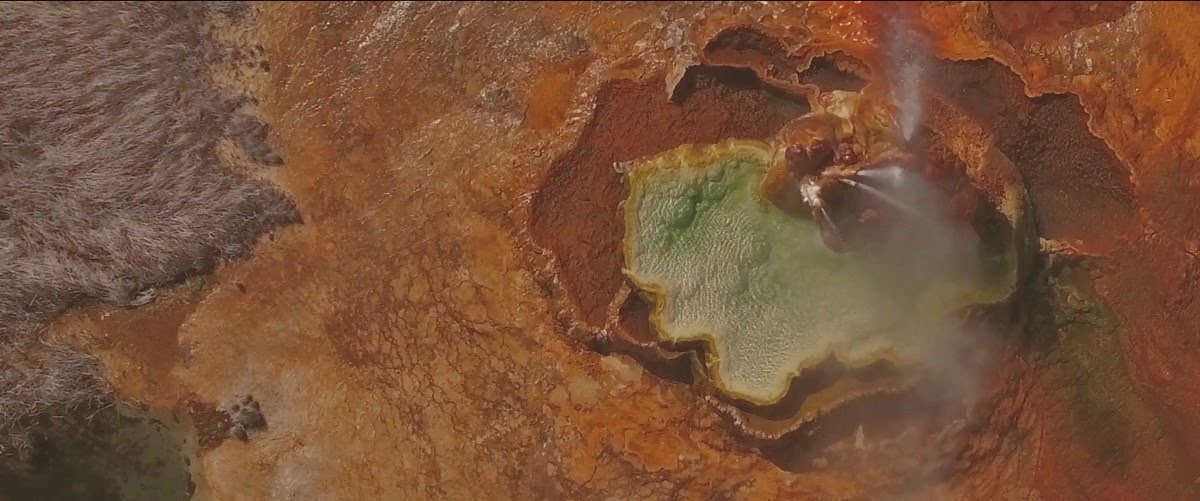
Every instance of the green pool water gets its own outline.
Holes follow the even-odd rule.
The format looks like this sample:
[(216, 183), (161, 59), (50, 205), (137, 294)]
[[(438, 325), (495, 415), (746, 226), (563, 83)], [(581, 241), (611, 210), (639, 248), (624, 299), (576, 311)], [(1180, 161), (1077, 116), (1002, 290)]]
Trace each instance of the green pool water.
[(1002, 300), (1010, 290), (1008, 284), (964, 281), (898, 279), (896, 264), (871, 255), (833, 253), (824, 246), (811, 219), (785, 214), (761, 196), (759, 187), (775, 154), (772, 145), (756, 141), (732, 140), (708, 147), (684, 146), (637, 163), (628, 169), (630, 193), (625, 203), (625, 272), (656, 304), (652, 321), (664, 342), (707, 340), (711, 375), (727, 393), (756, 402), (774, 402), (785, 394), (792, 375), (833, 355), (850, 366), (870, 364), (884, 357), (901, 363), (919, 359), (946, 329), (947, 324), (965, 305)]

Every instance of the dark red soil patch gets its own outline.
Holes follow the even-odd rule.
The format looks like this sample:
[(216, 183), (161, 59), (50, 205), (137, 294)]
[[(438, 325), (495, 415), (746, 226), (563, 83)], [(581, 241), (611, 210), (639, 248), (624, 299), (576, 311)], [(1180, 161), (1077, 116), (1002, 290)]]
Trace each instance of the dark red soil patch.
[(198, 444), (201, 449), (205, 450), (217, 447), (229, 437), (229, 430), (232, 424), (228, 414), (217, 408), (214, 404), (196, 400), (190, 400), (187, 404), (187, 410), (192, 421), (198, 440)]
[(633, 342), (644, 345), (651, 345), (658, 343), (658, 338), (649, 320), (649, 316), (652, 311), (652, 305), (637, 293), (633, 291), (619, 309), (619, 325)]
[(632, 160), (686, 144), (709, 144), (725, 138), (768, 138), (789, 121), (808, 111), (807, 107), (765, 88), (749, 70), (701, 68), (691, 71), (676, 91), (677, 104), (669, 101), (660, 77), (641, 82), (618, 81), (606, 85), (598, 92), (595, 114), (576, 145), (556, 162), (546, 183), (533, 200), (532, 233), (538, 244), (552, 251), (560, 262), (562, 280), (585, 320), (595, 327), (604, 325), (607, 307), (621, 283), (623, 224), (617, 205), (626, 195), (622, 177), (613, 169), (614, 163)]
[(965, 62), (937, 61), (927, 73), (934, 76), (928, 83), (933, 91), (985, 127), (996, 138), (997, 146), (1019, 169), (1030, 195), (1040, 235), (1074, 244), (1085, 252), (1107, 252), (1136, 227), (1130, 171), (1103, 141), (1092, 134), (1087, 127), (1087, 116), (1074, 95), (1048, 95), (1032, 99), (1025, 96), (1020, 78), (1000, 64), (990, 60)]

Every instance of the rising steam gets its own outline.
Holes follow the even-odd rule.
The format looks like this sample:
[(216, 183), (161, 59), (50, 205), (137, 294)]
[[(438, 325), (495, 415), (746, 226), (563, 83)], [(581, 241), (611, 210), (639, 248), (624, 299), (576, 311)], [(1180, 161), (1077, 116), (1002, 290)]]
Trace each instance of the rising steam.
[[(920, 173), (897, 166), (860, 170), (855, 177), (840, 180), (857, 193), (896, 214), (877, 251), (888, 264), (883, 270), (888, 287), (901, 293), (890, 295), (897, 304), (863, 305), (884, 308), (906, 307), (909, 301), (940, 282), (978, 279), (981, 241), (974, 228), (952, 215), (950, 197)], [(932, 423), (941, 408), (963, 405), (968, 413), (981, 396), (985, 378), (992, 366), (994, 347), (980, 326), (965, 325), (956, 318), (947, 320), (931, 338), (938, 340), (925, 353), (922, 369), (926, 380), (918, 389), (916, 405), (928, 410), (925, 417)], [(906, 143), (913, 147), (914, 134), (922, 118), (921, 88), (929, 62), (929, 52), (922, 39), (896, 19), (889, 23), (884, 49), (890, 85), (889, 91), (896, 110), (896, 123)], [(917, 469), (928, 472), (924, 466), (948, 461), (947, 448), (928, 453), (914, 441), (911, 460), (923, 465)], [(855, 448), (871, 450), (872, 429), (859, 427), (855, 437)], [(914, 470), (914, 483), (941, 480), (922, 476)]]
[(891, 92), (893, 100), (899, 111), (897, 121), (905, 141), (910, 141), (922, 114), (922, 105), (920, 95), (920, 88), (924, 68), (928, 66), (926, 59), (928, 53), (920, 38), (908, 29), (901, 20), (896, 19), (889, 23), (887, 34), (887, 60), (889, 64), (889, 72), (892, 76), (891, 81)]

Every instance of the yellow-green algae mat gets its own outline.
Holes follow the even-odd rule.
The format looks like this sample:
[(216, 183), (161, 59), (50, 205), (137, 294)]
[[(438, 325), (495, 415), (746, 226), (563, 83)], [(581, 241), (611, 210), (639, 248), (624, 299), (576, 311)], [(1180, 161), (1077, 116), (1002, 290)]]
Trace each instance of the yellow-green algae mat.
[(900, 364), (918, 361), (946, 329), (947, 321), (968, 305), (1002, 301), (1011, 290), (1011, 279), (932, 284), (917, 293), (895, 284), (880, 261), (868, 255), (832, 253), (821, 244), (814, 221), (782, 212), (761, 196), (760, 185), (779, 148), (760, 141), (729, 140), (706, 148), (688, 145), (627, 165), (630, 194), (625, 203), (625, 274), (655, 303), (651, 320), (661, 340), (671, 342), (706, 340), (708, 374), (723, 391), (733, 396), (762, 404), (776, 402), (786, 394), (792, 377), (804, 368), (818, 364), (832, 354), (849, 367), (864, 366), (884, 358)]

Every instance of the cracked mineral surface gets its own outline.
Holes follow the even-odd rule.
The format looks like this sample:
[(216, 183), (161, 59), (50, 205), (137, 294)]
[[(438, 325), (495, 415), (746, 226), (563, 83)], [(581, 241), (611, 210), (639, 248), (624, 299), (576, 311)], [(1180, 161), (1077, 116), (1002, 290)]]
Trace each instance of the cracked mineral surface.
[[(794, 3), (337, 3), (258, 3), (230, 9), (230, 24), (208, 34), (242, 48), (210, 78), (255, 97), (254, 114), (269, 126), (269, 149), (222, 142), (216, 150), (238, 173), (286, 193), (302, 220), (261, 240), (249, 255), (158, 288), (147, 305), (75, 307), (38, 335), (94, 355), (114, 397), (187, 428), (187, 488), (198, 499), (851, 499), (900, 497), (970, 499), (1195, 499), (1200, 497), (1200, 355), (1193, 326), (1199, 321), (1200, 181), (1199, 9), (1187, 3), (1114, 2)], [(819, 93), (901, 85), (887, 49), (897, 22), (924, 46), (916, 136), (967, 178), (992, 208), (1016, 201), (1008, 186), (1023, 186), (1030, 236), (1020, 293), (1001, 308), (978, 312), (996, 328), (945, 349), (932, 371), (908, 375), (887, 364), (850, 368), (830, 361), (796, 375), (791, 385), (805, 390), (767, 406), (724, 397), (704, 371), (703, 348), (661, 344), (650, 323), (653, 307), (622, 275), (623, 202), (631, 187), (614, 166), (687, 145), (770, 138), (816, 107)], [(238, 441), (226, 404), (252, 394), (267, 424)]]

